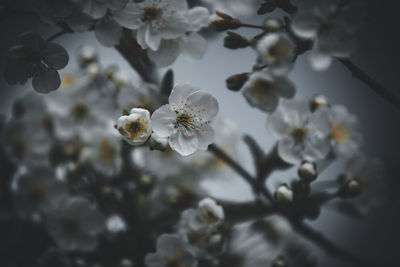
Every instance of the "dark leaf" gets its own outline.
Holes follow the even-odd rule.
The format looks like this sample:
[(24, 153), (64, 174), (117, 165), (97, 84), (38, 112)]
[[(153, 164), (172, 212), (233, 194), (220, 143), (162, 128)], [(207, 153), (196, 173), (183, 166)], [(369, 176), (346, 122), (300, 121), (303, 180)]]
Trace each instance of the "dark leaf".
[(169, 69), (164, 75), (162, 79), (161, 86), (160, 90), (163, 95), (169, 96), (173, 88), (174, 82), (174, 77), (173, 70), (171, 69)]
[(54, 69), (50, 69), (46, 71), (42, 71), (38, 73), (33, 77), (32, 84), (35, 90), (40, 93), (48, 93), (55, 90), (59, 88), (61, 84), (61, 80), (59, 75), (57, 71)]

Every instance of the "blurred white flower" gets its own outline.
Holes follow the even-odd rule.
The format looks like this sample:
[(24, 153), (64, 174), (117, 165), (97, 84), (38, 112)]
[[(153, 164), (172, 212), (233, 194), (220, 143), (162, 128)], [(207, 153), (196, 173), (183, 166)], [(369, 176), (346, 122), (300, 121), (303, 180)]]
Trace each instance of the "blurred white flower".
[(141, 145), (145, 143), (148, 139), (152, 133), (152, 129), (149, 111), (144, 109), (138, 108), (133, 108), (128, 115), (122, 116), (118, 119), (117, 124), (117, 128), (120, 133), (125, 141), (132, 145)]
[(30, 166), (35, 165), (39, 165), (46, 166), (49, 162), (49, 155), (52, 144), (54, 140), (53, 131), (53, 118), (48, 111), (46, 104), (40, 96), (35, 93), (28, 93), (15, 101), (13, 105), (13, 115), (9, 121), (4, 125), (4, 129), (0, 141), (10, 159), (19, 165), (26, 165)]
[(299, 9), (299, 11), (295, 16), (291, 24), (293, 31), (299, 38), (314, 39), (314, 46), (309, 55), (309, 59), (312, 67), (316, 70), (326, 70), (330, 65), (333, 57), (337, 57), (344, 58), (349, 57), (355, 48), (355, 39), (354, 34), (360, 25), (363, 13), (362, 8), (361, 1), (352, 1), (343, 5), (342, 1), (336, 0), (327, 0), (323, 1), (313, 0), (308, 3), (310, 5)]
[(346, 178), (345, 185), (349, 191), (350, 190), (357, 195), (349, 200), (361, 214), (365, 215), (371, 210), (383, 207), (387, 202), (390, 196), (388, 194), (391, 185), (388, 178), (389, 178), (384, 165), (382, 161), (378, 159), (369, 159), (362, 155), (357, 155), (346, 162), (345, 171), (345, 176)]
[(54, 240), (60, 248), (71, 251), (93, 251), (98, 245), (97, 236), (105, 229), (105, 216), (93, 207), (87, 199), (73, 196), (65, 199), (59, 206), (57, 210), (47, 213), (46, 220), (47, 229)]
[(61, 82), (59, 74), (57, 71), (63, 68), (67, 65), (69, 59), (67, 51), (60, 45), (43, 40), (39, 35), (29, 32), (20, 35), (18, 44), (10, 48), (4, 70), (5, 81), (12, 85), (18, 83), (25, 84), (28, 78), (32, 78), (32, 83), (33, 87), (37, 92), (44, 93), (48, 93), (55, 90), (60, 87)]
[(187, 250), (185, 245), (180, 238), (179, 235), (171, 234), (162, 234), (157, 240), (156, 249), (155, 253), (146, 254), (145, 261), (147, 267), (165, 267), (174, 266), (197, 267), (197, 261), (191, 253)]
[(105, 14), (106, 16), (107, 10), (112, 10), (114, 11), (123, 8), (130, 1), (128, 0), (72, 0), (72, 1), (77, 3), (81, 6), (83, 11), (95, 19), (103, 18)]
[(101, 174), (107, 177), (112, 177), (116, 175), (120, 172), (122, 165), (122, 160), (120, 150), (120, 140), (115, 135), (102, 133), (102, 135), (97, 135), (92, 138), (92, 140), (88, 141), (85, 146), (81, 152), (80, 162), (89, 162), (92, 167)]
[(266, 65), (268, 69), (272, 74), (281, 76), (287, 74), (291, 69), (293, 64), (294, 56), (294, 52), (295, 46), (293, 42), (287, 34), (283, 33), (269, 33), (259, 40), (256, 47), (258, 54), (258, 61), (261, 63)]
[(315, 111), (315, 116), (320, 117), (320, 120), (325, 120), (326, 122), (331, 124), (331, 130), (330, 135), (332, 146), (333, 151), (337, 156), (347, 158), (351, 158), (359, 152), (363, 140), (362, 135), (359, 129), (359, 122), (357, 118), (353, 115), (349, 113), (346, 107), (339, 105), (334, 106), (330, 107), (327, 106), (319, 108)]
[(267, 72), (262, 71), (258, 71), (251, 74), (248, 80), (243, 87), (243, 94), (249, 103), (249, 104), (266, 112), (273, 112), (278, 105), (279, 99), (280, 97), (287, 98), (292, 98), (295, 94), (295, 85), (291, 81), (284, 77), (274, 76)]
[(147, 0), (140, 3), (129, 3), (126, 7), (115, 14), (114, 19), (124, 27), (137, 30), (136, 37), (137, 41), (143, 49), (149, 48), (154, 51), (159, 49), (161, 40), (166, 39), (174, 39), (182, 36), (187, 32), (194, 31), (198, 31), (197, 27), (201, 27), (206, 25), (208, 21), (208, 10), (203, 7), (196, 7), (189, 10), (187, 0)]
[(48, 167), (31, 167), (18, 173), (14, 178), (15, 187), (13, 188), (14, 194), (14, 198), (18, 213), (24, 217), (29, 217), (35, 214), (45, 213), (57, 207), (60, 201), (68, 195), (66, 184), (57, 179), (54, 171)]
[(203, 2), (205, 2), (211, 5), (216, 10), (221, 11), (233, 16), (237, 15), (238, 16), (247, 16), (255, 13), (260, 4), (258, 0), (203, 0)]
[(148, 138), (148, 143), (150, 150), (158, 150), (165, 151), (168, 147), (168, 138), (166, 137), (161, 137), (156, 134), (157, 133), (152, 133), (149, 139)]
[(314, 161), (322, 159), (327, 155), (330, 150), (330, 143), (329, 136), (331, 129), (329, 123), (312, 113), (310, 110), (309, 102), (301, 97), (290, 100), (283, 99), (277, 110), (268, 117), (267, 126), (271, 134), (279, 139), (278, 146), (278, 153), (282, 159), (289, 163), (296, 164), (304, 160)]
[(169, 104), (163, 105), (153, 113), (151, 118), (153, 127), (153, 131), (162, 137), (169, 137), (169, 144), (172, 149), (184, 156), (192, 154), (198, 149), (205, 150), (214, 140), (214, 131), (209, 124), (211, 120), (215, 117), (218, 111), (218, 103), (216, 99), (209, 94), (193, 89), (187, 84), (178, 84), (173, 89), (169, 98)]
[(112, 233), (117, 233), (126, 231), (127, 229), (126, 223), (124, 219), (118, 215), (113, 215), (107, 219), (106, 226), (108, 231)]
[(192, 61), (196, 60), (200, 60), (204, 54), (207, 48), (207, 43), (205, 39), (199, 34), (195, 32), (192, 32), (176, 39), (166, 39), (162, 40), (159, 47), (157, 51), (148, 50), (148, 55), (151, 60), (159, 67), (165, 67), (170, 65), (175, 62), (176, 58), (181, 54), (182, 54), (188, 59)]

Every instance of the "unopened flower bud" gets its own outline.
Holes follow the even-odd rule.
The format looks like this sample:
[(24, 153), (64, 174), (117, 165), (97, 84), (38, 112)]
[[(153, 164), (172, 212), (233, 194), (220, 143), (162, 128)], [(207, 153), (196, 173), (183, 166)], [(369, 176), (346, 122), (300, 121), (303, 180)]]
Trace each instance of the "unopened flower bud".
[(279, 256), (271, 263), (271, 267), (287, 267), (288, 265), (284, 257), (283, 256)]
[(249, 40), (248, 40), (244, 37), (236, 33), (232, 32), (227, 32), (228, 36), (225, 37), (224, 41), (224, 45), (226, 48), (235, 49), (248, 47), (250, 44)]
[(234, 19), (232, 20), (217, 19), (210, 22), (209, 27), (216, 31), (224, 31), (229, 30), (236, 29), (240, 27), (240, 25), (239, 21)]
[(287, 184), (282, 184), (282, 185), (278, 187), (275, 193), (275, 200), (281, 203), (291, 203), (293, 200), (293, 191), (289, 188)]
[(317, 177), (317, 167), (315, 163), (306, 161), (303, 161), (300, 166), (298, 170), (298, 174), (301, 179), (308, 183), (314, 181)]
[(242, 74), (238, 74), (230, 76), (227, 80), (226, 78), (226, 85), (229, 90), (235, 91), (239, 91), (247, 81), (249, 77), (249, 73), (240, 73)]
[(233, 20), (233, 18), (229, 15), (225, 13), (220, 11), (216, 11), (215, 13), (219, 16), (225, 20), (230, 21), (228, 20)]
[(359, 195), (361, 193), (362, 189), (360, 182), (355, 179), (351, 179), (347, 181), (344, 186), (345, 186), (346, 197), (347, 196), (351, 197)]
[(277, 31), (281, 29), (282, 27), (282, 21), (278, 19), (274, 18), (268, 18), (263, 22), (264, 26), (267, 31)]
[(311, 110), (314, 111), (320, 107), (325, 106), (326, 106), (330, 103), (329, 102), (326, 96), (322, 95), (315, 95), (311, 101), (310, 106), (311, 106)]

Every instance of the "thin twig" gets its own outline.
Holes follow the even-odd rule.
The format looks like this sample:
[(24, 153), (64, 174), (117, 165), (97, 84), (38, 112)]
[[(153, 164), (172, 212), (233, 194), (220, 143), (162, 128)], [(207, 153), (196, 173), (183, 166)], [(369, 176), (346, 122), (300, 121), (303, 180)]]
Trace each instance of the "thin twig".
[(394, 94), (392, 93), (382, 85), (375, 80), (373, 79), (350, 60), (348, 59), (339, 59), (338, 57), (338, 61), (342, 63), (352, 74), (353, 77), (358, 79), (363, 82), (371, 88), (374, 92), (382, 97), (397, 108), (400, 109), (400, 98)]
[(64, 35), (64, 34), (71, 33), (71, 31), (65, 30), (61, 30), (61, 31), (53, 35), (46, 39), (47, 42), (50, 42)]
[(273, 200), (271, 193), (250, 174), (241, 166), (222, 150), (217, 146), (215, 144), (211, 144), (210, 146), (209, 144), (208, 150), (220, 159), (224, 161), (227, 164), (239, 174), (249, 183), (255, 193), (257, 194), (261, 193), (264, 196), (271, 201)]
[[(330, 255), (336, 257), (336, 258), (353, 264), (359, 267), (368, 267), (379, 266), (370, 263), (347, 251), (341, 248), (328, 239), (320, 232), (307, 225), (303, 222), (297, 222), (295, 223), (291, 222), (296, 231), (307, 239), (311, 241), (317, 245)], [(385, 265), (380, 265), (383, 266)]]

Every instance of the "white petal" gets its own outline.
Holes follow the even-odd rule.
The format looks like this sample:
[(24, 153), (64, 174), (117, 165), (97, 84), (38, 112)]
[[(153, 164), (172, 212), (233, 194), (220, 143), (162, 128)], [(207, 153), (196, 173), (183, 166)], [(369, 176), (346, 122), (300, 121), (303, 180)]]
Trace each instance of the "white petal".
[(314, 14), (307, 12), (303, 12), (305, 13), (300, 13), (294, 17), (293, 22), (292, 20), (291, 26), (293, 31), (298, 37), (305, 38), (313, 38), (317, 34), (317, 30), (319, 26), (319, 24)]
[(130, 3), (126, 5), (126, 7), (120, 10), (115, 13), (114, 18), (119, 24), (129, 29), (138, 29), (143, 23), (141, 17), (143, 13), (143, 12), (140, 8), (140, 6), (134, 3)]
[(189, 59), (194, 60), (200, 60), (203, 56), (206, 51), (207, 47), (207, 43), (205, 39), (200, 35), (197, 33), (193, 32), (186, 36), (182, 37), (183, 43), (183, 55)]
[(211, 121), (216, 115), (218, 113), (219, 107), (218, 101), (214, 98), (211, 94), (200, 91), (197, 91), (187, 96), (186, 100), (188, 105), (188, 109), (193, 108), (195, 112), (199, 113), (205, 121)]
[(105, 17), (96, 24), (95, 29), (95, 34), (98, 41), (103, 45), (107, 47), (110, 47), (115, 45), (119, 43), (122, 33), (122, 27), (111, 18), (107, 17)]
[(214, 142), (215, 138), (214, 130), (209, 125), (205, 125), (198, 131), (197, 135), (198, 141), (198, 148), (202, 150), (207, 150), (208, 146), (212, 143)]
[(199, 141), (197, 135), (191, 134), (187, 134), (178, 132), (169, 137), (169, 143), (170, 147), (181, 155), (183, 156), (187, 156), (193, 154), (199, 147)]
[(186, 83), (182, 83), (180, 84), (176, 84), (172, 90), (170, 95), (169, 98), (169, 104), (173, 107), (177, 108), (181, 106), (186, 100), (188, 96), (194, 92), (198, 91), (194, 89), (188, 84)]
[(209, 10), (204, 7), (200, 7), (198, 6), (191, 9), (185, 14), (190, 24), (190, 26), (187, 31), (198, 31), (202, 28), (207, 26), (210, 17)]
[(332, 60), (331, 56), (327, 55), (316, 49), (314, 49), (309, 53), (309, 57), (308, 58), (313, 69), (319, 71), (323, 71), (327, 69), (331, 64)]
[(153, 131), (159, 136), (162, 137), (167, 137), (171, 135), (174, 131), (174, 124), (176, 120), (176, 116), (175, 112), (171, 109), (170, 105), (167, 104), (162, 106), (155, 111), (154, 112), (151, 117)]
[(180, 39), (173, 39), (169, 40), (162, 40), (159, 49), (157, 50), (158, 51), (148, 50), (148, 55), (151, 61), (153, 61), (159, 67), (165, 67), (171, 65), (176, 59), (179, 55), (181, 51), (182, 47), (182, 43)]

